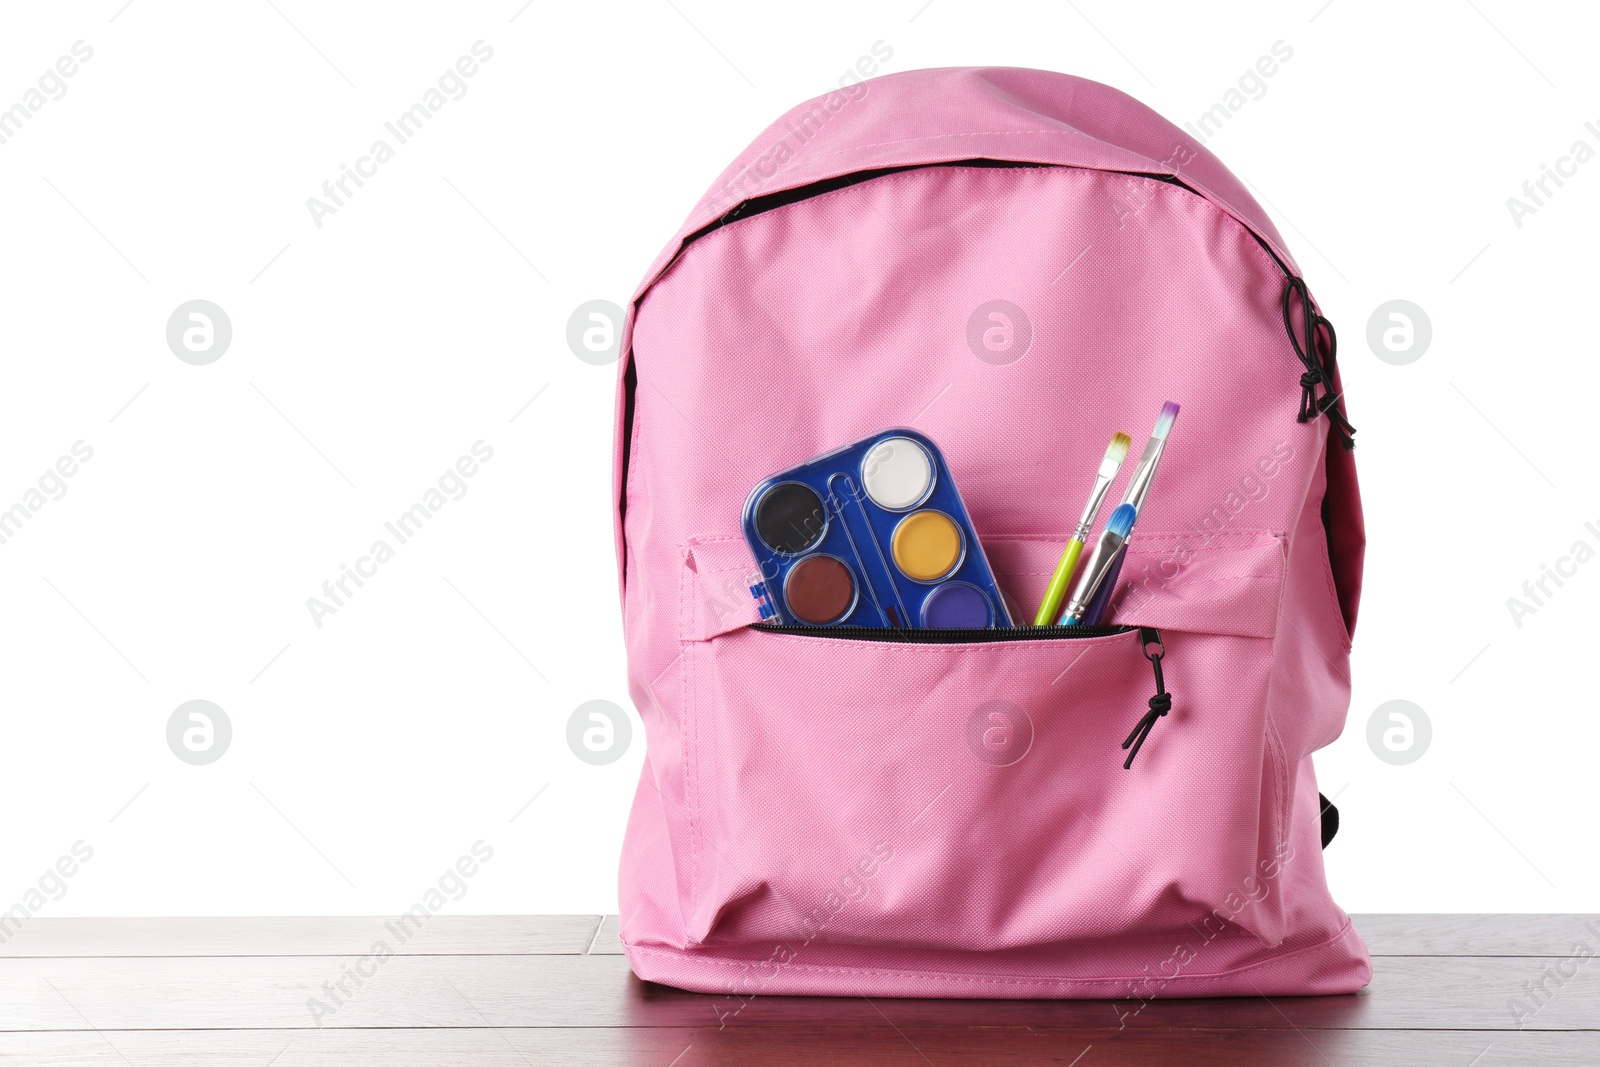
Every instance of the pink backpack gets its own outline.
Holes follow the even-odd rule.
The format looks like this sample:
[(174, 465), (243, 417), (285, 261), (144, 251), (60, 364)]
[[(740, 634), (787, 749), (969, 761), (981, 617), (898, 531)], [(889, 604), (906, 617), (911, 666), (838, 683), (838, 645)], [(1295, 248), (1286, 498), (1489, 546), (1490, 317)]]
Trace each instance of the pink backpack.
[[(719, 178), (642, 281), (622, 332), (615, 450), (617, 543), (631, 692), (647, 732), (648, 755), (626, 832), (620, 882), (621, 933), (632, 968), (643, 979), (724, 995), (725, 1017), (757, 994), (1119, 999), (1124, 1017), (1155, 997), (1355, 992), (1371, 978), (1366, 947), (1327, 889), (1321, 854), (1336, 814), (1319, 797), (1310, 755), (1341, 733), (1351, 692), (1348, 665), (1365, 538), (1329, 323), (1319, 315), (1278, 232), (1239, 181), (1189, 135), (1116, 89), (1062, 74), (1015, 68), (948, 68), (887, 75), (810, 100), (773, 123)], [(1032, 617), (1114, 429), (1142, 438), (1167, 399), (1183, 406), (1125, 560), (1111, 630), (1015, 629), (950, 641), (933, 629), (818, 637), (761, 622), (740, 514), (747, 492), (767, 475), (891, 426), (914, 426), (941, 446), (1014, 619)]]

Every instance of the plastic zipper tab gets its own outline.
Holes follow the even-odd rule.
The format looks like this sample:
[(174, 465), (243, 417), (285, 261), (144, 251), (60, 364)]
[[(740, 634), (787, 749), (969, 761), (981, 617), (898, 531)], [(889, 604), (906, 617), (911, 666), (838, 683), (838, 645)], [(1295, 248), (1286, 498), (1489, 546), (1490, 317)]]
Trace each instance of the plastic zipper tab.
[(794, 625), (759, 622), (752, 625), (752, 629), (763, 632), (811, 637), (911, 644), (965, 644), (1033, 640), (1066, 640), (1105, 637), (1126, 633), (1139, 628), (1131, 625), (1085, 626), (1016, 626), (956, 629)]

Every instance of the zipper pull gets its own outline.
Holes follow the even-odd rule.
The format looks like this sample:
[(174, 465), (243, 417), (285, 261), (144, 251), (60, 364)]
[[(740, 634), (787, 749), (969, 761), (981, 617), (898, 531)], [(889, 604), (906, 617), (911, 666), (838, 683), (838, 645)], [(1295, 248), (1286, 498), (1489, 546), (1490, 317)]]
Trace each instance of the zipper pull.
[(1122, 744), (1123, 749), (1131, 749), (1124, 764), (1124, 769), (1130, 769), (1133, 761), (1158, 719), (1167, 715), (1173, 705), (1171, 695), (1166, 691), (1161, 661), (1165, 653), (1164, 644), (1158, 629), (1141, 625), (1139, 629), (1143, 654), (1152, 664), (1157, 693), (1149, 699), (1149, 709)]
[[(1297, 422), (1304, 423), (1325, 415), (1346, 451), (1353, 450), (1355, 429), (1338, 406), (1340, 395), (1332, 392), (1336, 363), (1337, 337), (1331, 322), (1317, 311), (1303, 278), (1290, 274), (1282, 296), (1282, 312), (1284, 325), (1293, 349), (1306, 369), (1299, 379), (1303, 394)], [(1293, 300), (1296, 296), (1300, 301), (1302, 334), (1297, 335), (1293, 315)], [(1319, 350), (1318, 341), (1326, 340), (1325, 349)], [(1319, 384), (1323, 388), (1321, 397), (1316, 396)]]

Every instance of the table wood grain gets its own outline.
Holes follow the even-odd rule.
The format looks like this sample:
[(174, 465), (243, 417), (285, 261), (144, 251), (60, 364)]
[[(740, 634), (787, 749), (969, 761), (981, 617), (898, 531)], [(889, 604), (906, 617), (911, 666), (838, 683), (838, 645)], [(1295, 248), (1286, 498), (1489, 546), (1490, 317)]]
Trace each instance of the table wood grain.
[[(642, 982), (629, 972), (613, 916), (435, 916), (399, 945), (380, 918), (33, 919), (0, 946), (0, 1063), (318, 1067), (325, 1064), (645, 1064), (662, 1067), (714, 1064), (1063, 1064), (1315, 1065), (1402, 1064), (1489, 1067), (1508, 1064), (1600, 1064), (1600, 963), (1573, 955), (1581, 942), (1600, 953), (1600, 918), (1583, 915), (1385, 915), (1354, 918), (1374, 954), (1374, 982), (1349, 997), (1156, 1000), (1125, 1020), (1109, 1002), (757, 997), (741, 1004)], [(1510, 1002), (1553, 971), (1558, 977), (1531, 1015), (1515, 1016)], [(380, 937), (396, 951), (378, 962), (366, 953)], [(343, 980), (351, 995), (335, 999), (330, 990)]]

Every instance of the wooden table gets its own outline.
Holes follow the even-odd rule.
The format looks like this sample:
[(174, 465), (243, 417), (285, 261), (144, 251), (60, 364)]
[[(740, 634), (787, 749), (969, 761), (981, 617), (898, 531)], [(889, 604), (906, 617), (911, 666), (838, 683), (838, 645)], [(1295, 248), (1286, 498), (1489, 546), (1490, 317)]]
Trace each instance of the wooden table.
[[(0, 1062), (30, 1065), (416, 1065), (638, 1064), (663, 1067), (709, 1064), (1060, 1065), (1427, 1065), (1600, 1064), (1600, 962), (1573, 956), (1577, 942), (1600, 954), (1600, 920), (1568, 915), (1368, 915), (1355, 918), (1374, 955), (1375, 978), (1365, 993), (1344, 997), (1154, 1001), (1121, 1031), (1107, 1002), (757, 997), (718, 1027), (729, 1001), (642, 983), (631, 975), (618, 943), (614, 916), (433, 916), (386, 960), (366, 955), (375, 940), (399, 943), (381, 918), (31, 919), (0, 947)], [(1537, 1010), (1517, 1023), (1513, 998)], [(1534, 999), (1522, 986), (1542, 980), (1545, 992)]]

